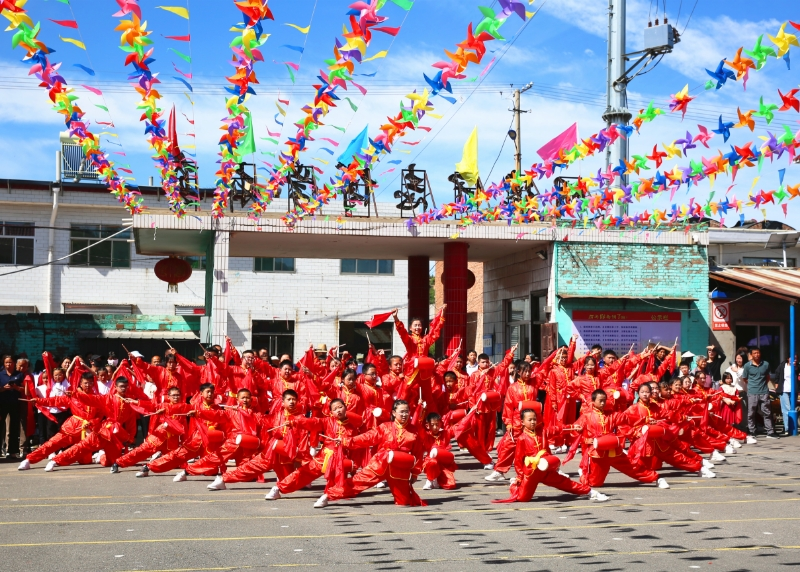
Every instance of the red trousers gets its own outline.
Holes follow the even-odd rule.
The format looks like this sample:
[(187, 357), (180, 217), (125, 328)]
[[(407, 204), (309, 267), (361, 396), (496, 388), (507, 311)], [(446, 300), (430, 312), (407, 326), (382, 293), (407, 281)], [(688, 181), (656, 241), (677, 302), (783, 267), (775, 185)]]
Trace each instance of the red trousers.
[(159, 451), (165, 452), (165, 441), (159, 441), (151, 436), (148, 436), (142, 444), (134, 449), (123, 455), (117, 459), (117, 465), (121, 468), (130, 467), (147, 459)]
[(563, 491), (571, 494), (580, 495), (589, 495), (591, 487), (586, 484), (574, 481), (569, 478), (559, 474), (557, 470), (539, 471), (541, 470), (532, 470), (529, 475), (524, 475), (516, 495), (516, 502), (529, 502), (533, 497), (537, 488), (540, 483)]
[(516, 448), (516, 441), (512, 433), (510, 427), (503, 436), (500, 441), (497, 448), (497, 461), (495, 464), (495, 470), (504, 474), (508, 472), (513, 465)]
[(237, 468), (227, 470), (223, 475), (223, 480), (225, 483), (246, 482), (254, 482), (262, 478), (264, 473), (273, 470), (279, 481), (289, 476), (294, 470), (294, 464), (290, 463), (274, 462), (266, 457), (264, 453), (255, 456), (243, 463), (237, 464)]
[(475, 436), (473, 431), (462, 434), (460, 438), (457, 440), (459, 447), (467, 449), (469, 453), (483, 465), (487, 465), (492, 463), (492, 459), (486, 450), (481, 445)]
[(164, 473), (179, 468), (184, 468), (189, 460), (195, 458), (203, 452), (202, 443), (198, 439), (185, 444), (180, 447), (165, 454), (148, 464), (150, 471), (156, 473)]
[(451, 490), (456, 488), (456, 483), (454, 473), (458, 466), (453, 462), (442, 466), (438, 459), (427, 457), (423, 463), (423, 470), (427, 479), (432, 482), (438, 482), (440, 488), (447, 490)]
[(698, 454), (688, 448), (685, 449), (674, 446), (681, 441), (677, 440), (673, 442), (664, 444), (657, 442), (652, 445), (652, 456), (642, 458), (641, 467), (657, 470), (665, 463), (678, 469), (690, 472), (699, 472), (702, 466), (702, 457)]
[(428, 506), (419, 497), (413, 489), (410, 479), (404, 477), (396, 478), (392, 476), (388, 461), (388, 451), (381, 451), (372, 458), (367, 467), (355, 475), (352, 482), (352, 490), (346, 491), (329, 493), (329, 500), (337, 500), (341, 498), (351, 498), (385, 480), (394, 498), (396, 505), (405, 506)]
[(658, 474), (652, 470), (635, 466), (631, 464), (627, 457), (623, 454), (615, 457), (589, 457), (588, 466), (588, 470), (584, 471), (581, 477), (581, 483), (589, 485), (591, 487), (599, 487), (603, 485), (611, 467), (636, 480), (647, 483), (654, 482), (658, 479)]
[[(280, 479), (277, 485), (282, 494), (288, 494), (301, 489), (309, 485), (317, 479), (323, 476), (322, 466), (317, 459), (312, 459), (286, 476)], [(325, 493), (330, 497), (345, 498), (350, 496), (351, 488), (351, 480), (346, 478), (346, 483), (343, 489), (338, 488), (334, 483), (326, 482)]]
[(122, 448), (120, 444), (116, 439), (112, 440), (107, 440), (98, 433), (91, 433), (86, 438), (55, 457), (54, 460), (58, 466), (67, 466), (85, 459), (88, 455), (90, 459), (92, 454), (102, 449), (106, 454), (100, 458), (100, 466), (109, 467), (114, 464), (122, 452)]
[(223, 474), (226, 470), (226, 466), (228, 461), (233, 458), (237, 467), (252, 458), (256, 451), (253, 449), (245, 449), (236, 444), (235, 439), (235, 435), (225, 441), (220, 449), (216, 451), (210, 451), (193, 464), (187, 466), (186, 470), (187, 474), (192, 475), (215, 476), (219, 474)]
[[(52, 453), (67, 449), (78, 443), (81, 439), (81, 433), (69, 434), (58, 432), (49, 440), (35, 450), (27, 455), (27, 459), (31, 465), (33, 465), (45, 459)], [(88, 453), (88, 457), (78, 460), (79, 464), (91, 464), (91, 453)]]

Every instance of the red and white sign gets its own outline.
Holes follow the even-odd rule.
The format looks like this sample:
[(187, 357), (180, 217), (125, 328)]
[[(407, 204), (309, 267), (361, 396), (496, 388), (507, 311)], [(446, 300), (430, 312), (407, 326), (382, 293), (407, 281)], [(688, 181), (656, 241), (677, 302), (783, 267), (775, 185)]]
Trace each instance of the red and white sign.
[(730, 331), (730, 302), (724, 302), (712, 301), (712, 331)]
[(614, 321), (637, 322), (681, 322), (681, 312), (642, 312), (591, 310), (574, 310), (572, 314), (573, 321)]
[(577, 347), (578, 352), (585, 352), (594, 344), (599, 344), (605, 349), (612, 349), (620, 355), (627, 353), (633, 347), (633, 351), (640, 352), (647, 346), (648, 342), (659, 343), (669, 347), (681, 336), (681, 312), (659, 311), (593, 310), (574, 310), (572, 313), (573, 333), (578, 334)]

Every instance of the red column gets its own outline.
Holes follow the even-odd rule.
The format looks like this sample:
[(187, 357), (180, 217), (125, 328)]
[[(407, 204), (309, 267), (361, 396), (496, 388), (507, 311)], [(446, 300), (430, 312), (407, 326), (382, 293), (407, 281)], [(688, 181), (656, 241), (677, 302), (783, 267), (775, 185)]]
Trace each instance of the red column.
[(445, 312), (445, 318), (443, 338), (445, 350), (447, 356), (461, 344), (461, 355), (465, 356), (467, 348), (463, 347), (467, 331), (466, 323), (467, 315), (467, 291), (469, 286), (468, 265), (468, 243), (456, 241), (450, 241), (445, 244), (444, 251), (444, 268), (443, 272), (444, 290), (444, 301), (447, 306)]
[(417, 318), (422, 319), (423, 331), (427, 330), (429, 323), (429, 270), (430, 264), (429, 257), (425, 256), (410, 256), (408, 259), (408, 315), (405, 324), (410, 327), (412, 318)]

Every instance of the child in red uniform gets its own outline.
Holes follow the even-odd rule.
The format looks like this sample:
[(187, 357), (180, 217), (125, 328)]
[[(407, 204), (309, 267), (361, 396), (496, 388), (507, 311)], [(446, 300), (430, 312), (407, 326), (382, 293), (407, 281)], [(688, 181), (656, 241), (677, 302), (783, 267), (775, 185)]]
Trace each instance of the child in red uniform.
[(606, 394), (601, 388), (592, 393), (592, 409), (583, 413), (575, 423), (574, 429), (577, 433), (578, 438), (574, 441), (564, 462), (565, 465), (571, 458), (580, 444), (582, 448), (585, 468), (582, 472), (581, 482), (592, 487), (599, 487), (603, 485), (609, 471), (612, 467), (632, 478), (647, 483), (658, 481), (659, 488), (670, 488), (665, 479), (659, 477), (657, 473), (651, 470), (634, 467), (623, 453), (619, 443), (613, 448), (606, 450), (599, 450), (595, 448), (595, 441), (600, 438), (611, 435), (616, 436), (613, 432), (620, 425), (626, 425), (627, 416), (623, 413), (605, 414)]
[(539, 484), (541, 483), (575, 495), (589, 495), (591, 500), (601, 502), (608, 500), (607, 496), (593, 489), (586, 484), (573, 481), (559, 472), (557, 466), (542, 464), (542, 457), (549, 455), (549, 448), (545, 436), (536, 431), (537, 419), (535, 411), (531, 409), (525, 409), (519, 413), (522, 431), (518, 434), (514, 464), (517, 477), (511, 483), (511, 497), (498, 502), (528, 502), (532, 499)]
[[(410, 410), (407, 402), (403, 400), (395, 400), (393, 407), (394, 419), (351, 439), (344, 439), (341, 444), (354, 449), (378, 446), (378, 451), (370, 460), (367, 466), (354, 477), (352, 490), (344, 494), (329, 495), (330, 500), (353, 497), (367, 489), (385, 480), (395, 499), (395, 504), (402, 506), (427, 506), (414, 491), (412, 484), (422, 470), (422, 442), (418, 434), (410, 422)], [(393, 467), (391, 460), (404, 457), (409, 454), (413, 459), (413, 466)]]
[[(423, 450), (426, 456), (422, 466), (427, 478), (422, 490), (429, 490), (439, 488), (450, 490), (457, 488), (454, 475), (457, 468), (455, 461), (444, 462), (438, 455), (440, 451), (450, 452), (451, 448), (450, 443), (452, 436), (451, 430), (443, 425), (442, 417), (437, 413), (431, 413), (426, 416), (425, 423), (425, 430), (422, 434)], [(432, 449), (436, 449), (437, 454), (436, 458), (431, 457)]]
[(327, 482), (324, 494), (313, 504), (314, 508), (324, 508), (328, 503), (329, 494), (345, 494), (350, 485), (345, 473), (344, 460), (348, 457), (346, 448), (343, 448), (342, 441), (352, 438), (358, 433), (359, 427), (348, 418), (348, 410), (343, 400), (335, 397), (330, 404), (331, 416), (324, 418), (299, 418), (290, 420), (290, 426), (306, 430), (311, 430), (323, 436), (325, 443), (316, 455), (293, 472), (279, 481), (266, 496), (265, 500), (275, 500), (286, 494), (294, 492), (310, 484), (319, 477), (325, 476)]

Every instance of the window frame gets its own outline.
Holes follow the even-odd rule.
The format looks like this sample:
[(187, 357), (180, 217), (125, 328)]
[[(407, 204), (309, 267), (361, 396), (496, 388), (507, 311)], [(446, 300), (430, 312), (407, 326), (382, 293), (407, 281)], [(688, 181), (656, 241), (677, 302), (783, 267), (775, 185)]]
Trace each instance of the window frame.
[[(0, 221), (0, 241), (10, 241), (11, 262), (4, 262), (0, 261), (0, 266), (35, 266), (35, 222), (7, 221)], [(29, 250), (30, 254), (29, 263), (27, 260), (20, 262), (20, 252), (23, 242)], [(8, 232), (9, 228), (31, 229), (30, 234), (26, 233), (20, 234)]]
[[(395, 276), (395, 267), (393, 259), (356, 259), (340, 259), (340, 275), (351, 276)], [(362, 261), (366, 263), (375, 262), (375, 272), (360, 271), (358, 263)], [(353, 262), (355, 270), (351, 272), (344, 269), (345, 264)], [(388, 262), (391, 266), (391, 272), (382, 272), (380, 267), (386, 265)]]
[[(296, 258), (290, 257), (254, 257), (253, 261), (253, 271), (256, 273), (275, 273), (290, 274), (297, 273)], [(290, 260), (292, 261), (292, 270), (286, 270), (282, 269), (278, 270), (275, 269), (276, 264), (275, 263), (276, 259), (281, 261)], [(263, 267), (259, 268), (259, 260), (263, 266), (262, 262), (267, 260), (272, 260), (272, 269), (264, 269)]]
[[(129, 228), (127, 235), (123, 233), (118, 237), (105, 240), (102, 244), (108, 244), (109, 251), (107, 258), (110, 264), (101, 264), (99, 260), (92, 261), (92, 248), (78, 255), (72, 254), (79, 250), (99, 241), (124, 229), (122, 225), (110, 225), (99, 223), (72, 223), (70, 229), (70, 249), (69, 266), (77, 268), (93, 268), (130, 269), (132, 260), (129, 240), (133, 237)], [(114, 254), (116, 249), (126, 249), (127, 257), (120, 257), (119, 260), (126, 260), (126, 265), (114, 263), (118, 259)], [(76, 261), (85, 257), (85, 263)], [(80, 236), (79, 233), (86, 233), (88, 236)], [(95, 254), (95, 258), (100, 258), (100, 254)]]

